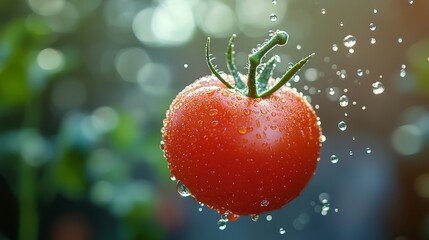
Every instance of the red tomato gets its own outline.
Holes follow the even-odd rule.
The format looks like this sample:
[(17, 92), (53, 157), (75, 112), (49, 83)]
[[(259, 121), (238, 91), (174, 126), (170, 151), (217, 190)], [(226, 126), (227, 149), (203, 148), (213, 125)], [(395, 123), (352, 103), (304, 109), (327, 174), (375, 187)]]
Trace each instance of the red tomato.
[[(315, 112), (305, 99), (293, 89), (282, 85), (277, 91), (263, 97), (250, 97), (235, 88), (229, 88), (215, 76), (211, 75), (197, 80), (178, 94), (167, 112), (163, 130), (163, 149), (171, 174), (185, 185), (196, 200), (222, 213), (227, 212), (240, 215), (249, 215), (258, 214), (280, 208), (298, 196), (314, 174), (319, 156), (321, 132)], [(233, 77), (229, 75), (226, 81), (231, 84)], [(269, 82), (276, 82), (273, 78)], [(247, 83), (246, 78), (242, 83)]]

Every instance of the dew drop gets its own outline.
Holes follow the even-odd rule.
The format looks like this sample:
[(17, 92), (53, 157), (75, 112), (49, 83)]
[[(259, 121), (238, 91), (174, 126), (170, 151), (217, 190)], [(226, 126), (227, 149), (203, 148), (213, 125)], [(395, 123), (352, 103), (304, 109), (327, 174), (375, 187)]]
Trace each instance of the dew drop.
[(333, 164), (338, 163), (339, 159), (334, 153), (332, 156), (331, 154), (330, 160)]
[(376, 27), (375, 23), (371, 23), (370, 22), (369, 27), (371, 31), (375, 31), (377, 27)]
[(221, 230), (225, 230), (227, 225), (227, 220), (220, 218), (222, 219), (218, 220), (217, 224), (219, 229)]
[(406, 75), (406, 70), (405, 69), (401, 69), (400, 72), (400, 77), (404, 78)]
[(265, 199), (261, 201), (261, 206), (265, 207), (269, 205), (269, 201)]
[(286, 233), (286, 230), (284, 228), (280, 228), (279, 231), (280, 234), (282, 235)]
[(160, 149), (163, 150), (165, 149), (165, 143), (162, 139), (160, 142)]
[(373, 46), (376, 42), (376, 39), (375, 38), (372, 38), (371, 37), (370, 42)]
[(362, 75), (363, 77), (363, 70), (362, 69), (358, 69), (357, 72), (357, 76), (361, 77)]
[(216, 127), (219, 123), (219, 121), (215, 120), (214, 119), (211, 123), (212, 128), (213, 127)]
[(276, 22), (278, 18), (276, 14), (272, 13), (271, 15), (270, 13), (270, 19), (272, 22)]
[(329, 88), (328, 93), (329, 95), (333, 96), (335, 94), (335, 90), (333, 88)]
[(172, 181), (176, 181), (176, 177), (174, 175), (170, 175), (170, 180)]
[(347, 129), (347, 125), (344, 121), (340, 121), (338, 124), (338, 128), (342, 131), (345, 131)]
[(247, 133), (247, 131), (245, 127), (241, 126), (237, 128), (239, 129), (238, 130), (239, 134), (243, 135)]
[(342, 95), (339, 99), (339, 103), (341, 107), (346, 107), (348, 105), (349, 101), (348, 97), (346, 95)]
[(191, 195), (191, 194), (188, 188), (179, 180), (178, 179), (176, 186), (178, 193), (183, 197), (187, 197)]
[(367, 147), (366, 149), (366, 153), (370, 154), (372, 152), (371, 148)]
[(344, 38), (343, 42), (344, 46), (348, 47), (349, 48), (353, 47), (356, 43), (356, 38), (352, 35), (348, 35)]
[(385, 89), (383, 84), (381, 82), (377, 81), (378, 82), (374, 82), (372, 85), (372, 89), (374, 94), (379, 94), (383, 93)]
[(322, 8), (321, 11), (322, 14), (326, 14), (326, 9)]
[(337, 44), (333, 44), (332, 46), (332, 50), (336, 52), (337, 50), (338, 52), (338, 45)]
[(209, 110), (209, 115), (212, 116), (216, 116), (218, 114), (218, 110), (214, 108)]
[(321, 135), (319, 141), (322, 143), (326, 141), (326, 136), (325, 135)]
[(259, 215), (251, 215), (251, 220), (255, 222), (257, 222), (259, 219)]

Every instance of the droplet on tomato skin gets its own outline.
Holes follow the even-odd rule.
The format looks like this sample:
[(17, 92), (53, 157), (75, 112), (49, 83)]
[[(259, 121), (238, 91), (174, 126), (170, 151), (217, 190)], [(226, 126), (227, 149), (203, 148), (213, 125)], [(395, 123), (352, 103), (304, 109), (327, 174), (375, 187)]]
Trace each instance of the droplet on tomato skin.
[(239, 219), (240, 217), (240, 215), (232, 213), (229, 213), (227, 217), (229, 221), (235, 221)]
[(212, 116), (216, 116), (218, 114), (218, 110), (214, 108), (209, 110), (209, 115)]
[(239, 127), (238, 128), (238, 133), (242, 135), (246, 134), (247, 133), (247, 129), (245, 127), (241, 126)]
[(213, 127), (216, 127), (219, 123), (219, 121), (215, 120), (214, 119), (211, 123), (212, 128)]
[(261, 201), (261, 206), (266, 207), (269, 205), (269, 201), (266, 199), (265, 199)]
[(215, 91), (216, 90), (212, 90), (212, 91), (207, 92), (207, 95), (210, 97), (214, 95)]
[(162, 139), (160, 142), (160, 148), (163, 152), (165, 148), (165, 143)]
[(256, 137), (257, 139), (261, 139), (263, 137), (258, 133), (257, 132)]
[(191, 194), (188, 188), (179, 180), (178, 179), (176, 186), (178, 193), (183, 197), (187, 197), (191, 195)]
[(252, 112), (251, 111), (250, 109), (244, 109), (244, 115), (248, 115)]

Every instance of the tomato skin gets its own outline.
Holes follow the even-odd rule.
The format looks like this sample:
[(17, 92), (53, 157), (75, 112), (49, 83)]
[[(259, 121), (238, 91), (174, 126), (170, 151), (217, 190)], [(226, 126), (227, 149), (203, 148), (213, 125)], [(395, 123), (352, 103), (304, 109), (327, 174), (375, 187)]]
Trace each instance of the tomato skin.
[(164, 151), (171, 174), (184, 183), (195, 199), (221, 212), (227, 211), (240, 215), (258, 214), (280, 208), (298, 196), (315, 172), (320, 151), (320, 140), (321, 131), (312, 107), (295, 91), (287, 87), (283, 87), (271, 95), (263, 98), (250, 98), (235, 90), (227, 88), (213, 76), (207, 76), (194, 82), (177, 95), (166, 114), (163, 130)]

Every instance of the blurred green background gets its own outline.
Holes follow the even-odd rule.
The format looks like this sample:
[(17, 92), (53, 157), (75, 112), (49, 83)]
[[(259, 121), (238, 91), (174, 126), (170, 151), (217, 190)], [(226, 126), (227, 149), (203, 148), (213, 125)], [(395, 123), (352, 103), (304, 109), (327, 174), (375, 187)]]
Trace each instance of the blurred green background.
[[(235, 0), (159, 0), (0, 0), (0, 240), (15, 239), (272, 239), (429, 239), (429, 16), (429, 2), (402, 0), (386, 1), (300, 0)], [(296, 62), (314, 51), (316, 55), (294, 79), (291, 84), (308, 97), (321, 119), (325, 140), (317, 173), (300, 197), (282, 209), (262, 216), (256, 223), (244, 216), (221, 232), (216, 225), (219, 216), (214, 212), (178, 195), (159, 146), (162, 120), (171, 101), (179, 91), (199, 77), (209, 74), (204, 58), (204, 46), (207, 36), (212, 37), (212, 51), (220, 68), (226, 70), (223, 58), (228, 38), (236, 32), (236, 60), (241, 72), (245, 72), (247, 53), (276, 29), (286, 30), (290, 35), (288, 46), (273, 50), (282, 59), (275, 73), (278, 77), (286, 70), (289, 62)], [(351, 49), (342, 43), (347, 34), (356, 37), (356, 43)], [(373, 85), (379, 80), (386, 91), (374, 95)], [(338, 102), (343, 94), (350, 100), (346, 107), (341, 107)], [(337, 124), (341, 121), (347, 122), (347, 131), (340, 131)], [(338, 163), (330, 160), (333, 153), (339, 157)]]

